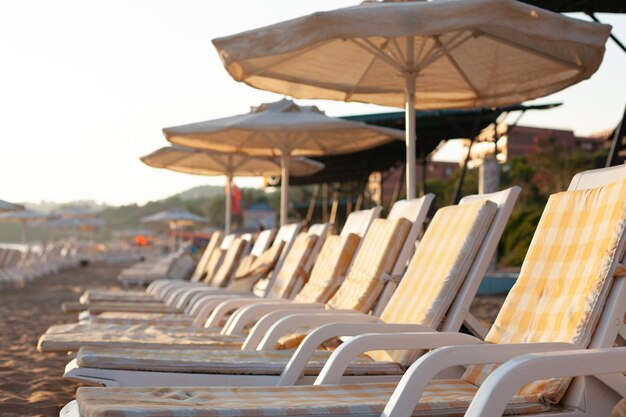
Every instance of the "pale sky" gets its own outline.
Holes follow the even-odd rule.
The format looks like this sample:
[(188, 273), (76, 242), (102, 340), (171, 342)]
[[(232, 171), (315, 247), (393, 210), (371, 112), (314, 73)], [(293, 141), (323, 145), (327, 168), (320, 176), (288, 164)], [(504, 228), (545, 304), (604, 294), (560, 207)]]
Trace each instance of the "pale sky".
[[(197, 185), (223, 183), (223, 179), (193, 176), (150, 168), (139, 162), (138, 157), (167, 144), (160, 128), (247, 112), (250, 106), (279, 99), (278, 95), (253, 89), (229, 78), (210, 41), (216, 38), (321, 10), (337, 8), (356, 4), (359, 0), (247, 0), (209, 1), (205, 0), (145, 1), (25, 0), (0, 2), (0, 119), (3, 125), (0, 140), (0, 199), (19, 202), (44, 200), (62, 202), (80, 199), (90, 199), (111, 204), (121, 204), (159, 199)], [(561, 109), (526, 114), (520, 124), (571, 129), (582, 135), (615, 127), (626, 103), (626, 56), (609, 40), (603, 65), (591, 79), (539, 102), (564, 101)], [(361, 104), (316, 101), (317, 105), (332, 116), (396, 110)], [(626, 16), (599, 14), (600, 20), (614, 25), (614, 33), (626, 42)], [(252, 184), (238, 179), (238, 185)]]

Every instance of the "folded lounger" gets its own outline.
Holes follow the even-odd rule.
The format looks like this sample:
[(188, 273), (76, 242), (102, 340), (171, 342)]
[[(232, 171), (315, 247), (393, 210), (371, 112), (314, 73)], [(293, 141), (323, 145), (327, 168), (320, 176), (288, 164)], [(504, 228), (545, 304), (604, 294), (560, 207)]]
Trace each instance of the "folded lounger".
[[(224, 239), (224, 234), (220, 230), (213, 233), (201, 258), (189, 281), (174, 282), (166, 279), (153, 281), (145, 290), (133, 290), (88, 288), (80, 298), (81, 303), (86, 304), (98, 301), (106, 301), (110, 302), (121, 301), (132, 302), (153, 301), (157, 300), (156, 293), (152, 292), (154, 288), (165, 284), (172, 285), (194, 285), (203, 283), (210, 279), (217, 268), (224, 252), (228, 245), (223, 250), (221, 246)], [(271, 229), (264, 232), (269, 236), (272, 232)], [(228, 244), (234, 239), (234, 235), (231, 235)]]
[[(295, 324), (304, 327), (331, 322), (341, 323), (355, 318), (361, 322), (342, 325), (342, 329), (350, 328), (355, 334), (377, 330), (381, 331), (416, 330), (458, 330), (464, 322), (471, 328), (477, 329), (476, 321), (467, 311), (496, 247), (520, 189), (516, 187), (492, 195), (466, 197), (459, 206), (446, 207), (437, 212), (419, 246), (402, 281), (384, 310), (380, 320), (367, 316), (325, 314), (316, 318), (309, 313), (292, 318)], [(185, 386), (196, 385), (275, 385), (294, 351), (269, 351), (278, 341), (280, 347), (296, 347), (305, 335), (304, 330), (279, 339), (268, 334), (259, 346), (246, 342), (246, 350), (240, 351), (121, 349), (103, 347), (81, 349), (77, 359), (68, 365), (65, 376), (111, 386), (115, 384), (124, 386), (169, 385)], [(364, 375), (375, 375), (383, 380), (396, 379), (416, 357), (416, 352), (404, 352), (390, 355), (380, 352), (371, 356), (361, 356), (350, 369), (351, 380), (358, 381)], [(294, 367), (283, 377), (301, 383), (311, 382), (331, 352), (321, 351), (313, 354), (312, 361), (305, 361), (294, 375)], [(370, 321), (374, 319), (377, 323), (363, 323), (364, 319)]]
[[(407, 417), (413, 415), (463, 415), (479, 390), (482, 403), (471, 404), (473, 411), (485, 406), (483, 392), (498, 389), (497, 381), (512, 365), (505, 362), (502, 373), (494, 364), (518, 356), (513, 365), (520, 363), (519, 356), (527, 353), (591, 348), (612, 347), (623, 331), (623, 322), (626, 311), (626, 277), (622, 276), (626, 235), (626, 167), (609, 170), (609, 181), (604, 170), (594, 177), (593, 173), (585, 173), (586, 180), (576, 176), (569, 191), (550, 196), (518, 278), (484, 343), (465, 334), (432, 332), (364, 335), (352, 339), (338, 349), (322, 371), (314, 387), (268, 387), (122, 388), (79, 388), (76, 402), (67, 406), (61, 415), (91, 417), (124, 415), (143, 416), (213, 417), (231, 415), (255, 417), (273, 415), (304, 416), (372, 416)], [(626, 380), (619, 374), (598, 375), (590, 378), (564, 378), (569, 372), (559, 368), (553, 369), (555, 377), (551, 378), (549, 368), (522, 367), (525, 372), (534, 372), (539, 379), (522, 387), (506, 404), (505, 414), (531, 415), (548, 411), (550, 416), (607, 416), (626, 391)], [(360, 352), (381, 349), (432, 349), (447, 346), (424, 355), (413, 364), (398, 384), (322, 385), (337, 383), (352, 357)], [(457, 365), (469, 366), (461, 379), (432, 380), (442, 369)], [(596, 186), (620, 177), (619, 181), (594, 188), (582, 184), (590, 183)]]
[[(205, 260), (208, 255), (213, 256), (223, 254), (214, 246), (220, 244), (223, 236), (221, 232), (214, 232), (208, 245), (190, 280), (178, 279), (171, 276), (165, 277), (174, 262), (173, 258), (177, 254), (171, 254), (165, 259), (160, 259), (156, 264), (152, 263), (140, 263), (120, 273), (120, 277), (127, 275), (135, 275), (140, 279), (152, 276), (151, 281), (147, 289), (130, 289), (126, 288), (114, 289), (88, 288), (80, 298), (78, 302), (69, 302), (63, 303), (62, 307), (63, 311), (69, 313), (82, 312), (88, 309), (89, 303), (98, 301), (102, 302), (125, 301), (123, 302), (141, 303), (145, 302), (152, 303), (159, 301), (151, 292), (152, 288), (167, 281), (171, 285), (199, 285), (197, 278), (200, 274), (206, 273), (207, 266)], [(232, 236), (228, 244), (236, 237)]]
[[(94, 315), (98, 315), (104, 312), (160, 312), (164, 313), (183, 312), (187, 304), (193, 295), (204, 291), (216, 291), (224, 293), (227, 291), (223, 287), (227, 286), (241, 266), (248, 268), (254, 267), (251, 263), (256, 259), (245, 255), (245, 247), (239, 251), (231, 245), (225, 253), (220, 266), (207, 285), (179, 286), (175, 287), (169, 286), (161, 293), (163, 298), (154, 302), (150, 302), (151, 306), (147, 306), (146, 303), (118, 302), (99, 302), (89, 303), (88, 314), (81, 315), (81, 319), (86, 319)], [(272, 251), (273, 255), (279, 254), (278, 260), (271, 263), (271, 267), (279, 268), (292, 245), (294, 240), (301, 228), (301, 224), (289, 224), (281, 227), (271, 247), (264, 252)], [(245, 235), (234, 240), (245, 239)], [(164, 306), (160, 311), (158, 306)], [(265, 270), (268, 274), (270, 269)]]

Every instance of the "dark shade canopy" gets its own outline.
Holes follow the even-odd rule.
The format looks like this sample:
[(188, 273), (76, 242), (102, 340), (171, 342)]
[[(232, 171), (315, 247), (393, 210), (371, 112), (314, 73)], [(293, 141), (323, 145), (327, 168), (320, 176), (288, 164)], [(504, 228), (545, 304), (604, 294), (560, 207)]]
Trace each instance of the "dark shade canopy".
[(561, 13), (570, 12), (601, 13), (626, 13), (626, 1), (622, 0), (522, 0), (522, 2), (540, 7), (546, 9)]
[[(506, 107), (465, 110), (452, 110), (418, 111), (416, 115), (417, 134), (420, 139), (416, 151), (419, 159), (433, 151), (441, 140), (463, 137), (469, 137), (476, 134), (482, 129), (495, 121), (504, 112), (530, 110), (540, 110), (552, 108), (561, 104), (550, 104), (534, 106), (515, 105)], [(365, 181), (372, 171), (386, 171), (394, 167), (398, 167), (405, 162), (405, 147), (403, 142), (395, 141), (374, 148), (349, 154), (326, 156), (312, 158), (325, 164), (325, 168), (313, 175), (305, 177), (292, 178), (291, 182), (296, 185), (354, 181)], [(404, 124), (404, 112), (386, 113), (349, 116), (343, 117), (348, 120), (359, 121), (374, 125), (395, 128), (402, 128)]]

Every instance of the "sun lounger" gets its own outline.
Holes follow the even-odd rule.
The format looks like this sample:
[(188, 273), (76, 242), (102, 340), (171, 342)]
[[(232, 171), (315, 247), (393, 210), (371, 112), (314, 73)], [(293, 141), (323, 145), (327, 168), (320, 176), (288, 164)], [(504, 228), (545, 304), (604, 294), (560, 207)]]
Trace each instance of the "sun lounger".
[(176, 283), (169, 280), (157, 280), (151, 283), (149, 289), (143, 290), (129, 290), (123, 291), (119, 290), (87, 289), (81, 298), (81, 303), (87, 304), (90, 302), (106, 302), (123, 301), (138, 302), (150, 300), (154, 300), (154, 295), (151, 290), (163, 285), (194, 285), (210, 277), (217, 269), (223, 253), (220, 247), (224, 237), (222, 232), (216, 230), (212, 235), (189, 281), (183, 281)]
[[(345, 323), (342, 328), (351, 327), (357, 333), (385, 327), (391, 331), (410, 328), (458, 330), (464, 322), (476, 322), (467, 311), (494, 251), (519, 192), (519, 187), (492, 195), (469, 197), (463, 200), (462, 205), (445, 208), (438, 212), (423, 238), (404, 278), (382, 314), (383, 322), (367, 324), (358, 316), (360, 323)], [(68, 366), (66, 376), (102, 383), (105, 380), (126, 386), (153, 385), (225, 385), (276, 384), (294, 351), (269, 351), (277, 342), (295, 347), (306, 334), (296, 333), (283, 340), (278, 339), (259, 347), (246, 340), (246, 351), (161, 351), (160, 361), (150, 350), (126, 350), (122, 352), (111, 348), (83, 348), (79, 354), (78, 359)], [(349, 371), (355, 381), (364, 375), (376, 375), (383, 379), (398, 378), (415, 357), (415, 352), (405, 353), (395, 357), (381, 354), (373, 358), (361, 356)], [(306, 360), (290, 368), (290, 373), (282, 375), (282, 379), (292, 379), (300, 383), (311, 382), (331, 352), (314, 352), (318, 344), (309, 349), (313, 355), (313, 361)], [(300, 317), (291, 317), (303, 326), (307, 325), (307, 318), (313, 318), (314, 326), (331, 321), (340, 322), (354, 318), (354, 313), (342, 316), (325, 314), (316, 318), (308, 312)], [(269, 310), (254, 311), (253, 305), (250, 309), (253, 316), (263, 315)], [(142, 369), (160, 372), (129, 372)]]
[[(509, 294), (485, 343), (469, 335), (450, 332), (432, 333), (367, 334), (355, 337), (336, 350), (313, 387), (264, 387), (126, 388), (79, 388), (76, 403), (67, 407), (65, 417), (79, 416), (88, 417), (120, 415), (129, 410), (136, 416), (231, 416), (252, 417), (272, 415), (305, 416), (368, 416), (407, 417), (413, 415), (461, 415), (470, 407), (472, 412), (485, 406), (488, 399), (481, 394), (500, 388), (498, 401), (507, 400), (505, 413), (525, 415), (576, 416), (606, 416), (626, 392), (626, 380), (605, 367), (596, 371), (581, 362), (570, 370), (563, 368), (569, 359), (553, 369), (535, 356), (529, 358), (547, 366), (522, 366), (518, 369), (529, 374), (518, 379), (510, 374), (524, 359), (522, 354), (605, 348), (610, 348), (623, 337), (626, 308), (626, 278), (622, 273), (626, 235), (626, 167), (610, 170), (612, 183), (588, 189), (574, 183), (571, 191), (553, 195), (547, 203), (516, 284)], [(353, 357), (361, 353), (380, 349), (436, 349), (420, 357), (406, 372), (399, 384), (323, 385), (336, 384)], [(459, 365), (469, 366), (461, 379), (433, 379), (444, 369)], [(509, 398), (512, 380), (520, 385), (531, 381)], [(595, 376), (586, 378), (568, 378), (578, 372)], [(473, 417), (500, 415), (500, 411), (492, 408), (497, 414), (469, 414)], [(611, 358), (621, 360), (620, 351)], [(511, 359), (499, 368), (492, 363), (502, 363)], [(584, 174), (593, 179), (593, 172)]]

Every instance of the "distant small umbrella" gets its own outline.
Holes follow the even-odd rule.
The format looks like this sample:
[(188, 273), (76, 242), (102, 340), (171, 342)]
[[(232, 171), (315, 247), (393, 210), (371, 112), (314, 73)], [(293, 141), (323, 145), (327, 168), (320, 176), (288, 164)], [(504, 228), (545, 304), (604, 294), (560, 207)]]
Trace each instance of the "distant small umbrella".
[[(280, 162), (277, 158), (263, 157), (252, 157), (247, 155), (194, 149), (187, 147), (175, 145), (161, 148), (139, 159), (151, 167), (168, 169), (179, 172), (198, 175), (213, 176), (226, 175), (225, 200), (225, 233), (229, 235), (233, 202), (232, 183), (233, 177), (240, 176), (281, 176), (281, 167)], [(293, 176), (305, 176), (314, 174), (323, 168), (324, 164), (307, 158), (295, 157), (292, 161), (291, 171)]]
[(27, 236), (26, 233), (27, 224), (32, 222), (36, 222), (48, 220), (55, 218), (56, 216), (41, 213), (29, 210), (23, 210), (21, 211), (15, 211), (7, 212), (0, 214), (0, 222), (20, 223), (21, 229), (21, 242), (25, 244)]
[(1, 212), (10, 211), (19, 211), (24, 210), (24, 206), (19, 204), (12, 203), (4, 200), (0, 200), (0, 214)]
[(166, 223), (175, 234), (176, 238), (176, 244), (178, 247), (179, 239), (179, 231), (181, 227), (201, 223), (206, 223), (207, 219), (180, 208), (173, 208), (148, 216), (142, 218), (140, 223)]

